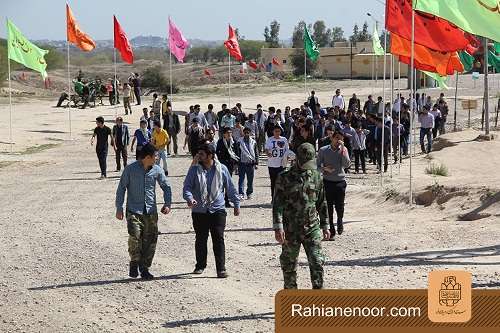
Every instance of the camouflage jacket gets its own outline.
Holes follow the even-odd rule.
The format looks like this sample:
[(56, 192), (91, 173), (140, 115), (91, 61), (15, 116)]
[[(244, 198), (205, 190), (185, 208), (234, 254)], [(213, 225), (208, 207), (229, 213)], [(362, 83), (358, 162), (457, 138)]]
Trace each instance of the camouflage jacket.
[(273, 230), (282, 229), (289, 232), (305, 234), (316, 231), (320, 229), (328, 229), (327, 214), (327, 208), (322, 179), (318, 170), (302, 170), (296, 166), (294, 166), (288, 170), (281, 173), (278, 177), (276, 182), (273, 203)]

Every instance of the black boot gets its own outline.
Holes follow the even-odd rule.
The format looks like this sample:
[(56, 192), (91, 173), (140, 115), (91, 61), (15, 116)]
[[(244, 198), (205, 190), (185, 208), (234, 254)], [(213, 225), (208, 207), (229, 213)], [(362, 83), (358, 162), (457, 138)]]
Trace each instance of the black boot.
[(336, 230), (335, 232), (335, 227), (333, 226), (331, 226), (330, 233), (330, 238), (329, 240), (333, 241), (335, 238)]
[(154, 279), (154, 276), (149, 272), (148, 268), (141, 266), (139, 269), (141, 274), (141, 278), (145, 280), (150, 280)]
[(129, 272), (129, 276), (132, 278), (137, 278), (139, 273), (138, 270), (138, 266), (137, 262), (133, 261), (130, 262)]
[(341, 235), (343, 232), (343, 222), (342, 220), (338, 220), (337, 223), (337, 229), (338, 235)]

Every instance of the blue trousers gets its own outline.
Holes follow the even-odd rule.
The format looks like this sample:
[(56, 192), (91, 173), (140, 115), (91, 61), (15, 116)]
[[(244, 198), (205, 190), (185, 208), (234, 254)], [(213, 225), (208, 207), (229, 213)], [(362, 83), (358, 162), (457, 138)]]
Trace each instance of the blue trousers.
[(239, 175), (239, 179), (238, 184), (239, 194), (242, 195), (244, 194), (244, 188), (245, 176), (247, 179), (247, 188), (246, 195), (248, 196), (252, 194), (253, 193), (253, 189), (254, 171), (255, 173), (254, 165), (252, 164), (239, 163), (238, 165)]

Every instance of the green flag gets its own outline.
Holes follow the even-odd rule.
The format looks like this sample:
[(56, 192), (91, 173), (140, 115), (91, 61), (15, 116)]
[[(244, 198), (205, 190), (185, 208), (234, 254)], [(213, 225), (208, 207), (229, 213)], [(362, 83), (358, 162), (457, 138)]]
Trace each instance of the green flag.
[(425, 74), (436, 81), (441, 89), (449, 89), (449, 88), (446, 83), (447, 79), (447, 76), (441, 76), (436, 73), (433, 72), (421, 71)]
[(468, 32), (495, 40), (500, 42), (500, 5), (498, 0), (439, 0), (415, 0), (415, 9), (424, 12), (438, 16), (451, 22), (460, 28)]
[(317, 45), (313, 39), (311, 37), (308, 31), (307, 26), (304, 26), (304, 48), (307, 55), (312, 61), (316, 61), (320, 53)]
[(460, 51), (459, 54), (460, 60), (464, 67), (464, 71), (467, 72), (472, 71), (475, 59), (475, 58), (467, 52), (465, 51)]
[(381, 44), (377, 29), (375, 24), (372, 37), (373, 45), (373, 49), (375, 54), (379, 56), (382, 55), (382, 57), (385, 53), (385, 52)]
[(10, 20), (7, 20), (7, 26), (8, 38), (7, 42), (8, 46), (8, 58), (40, 73), (44, 79), (47, 77), (46, 67), (47, 67), (44, 57), (49, 51), (41, 49), (29, 41)]
[(488, 54), (488, 64), (494, 68), (496, 73), (499, 73), (500, 71), (500, 56), (496, 56), (492, 51), (489, 51)]
[(496, 53), (499, 54), (500, 54), (500, 42), (494, 42), (494, 48)]

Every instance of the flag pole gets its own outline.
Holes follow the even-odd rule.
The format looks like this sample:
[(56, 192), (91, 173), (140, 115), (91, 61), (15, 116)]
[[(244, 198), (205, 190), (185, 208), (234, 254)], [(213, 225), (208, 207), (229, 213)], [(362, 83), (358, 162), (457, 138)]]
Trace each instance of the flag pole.
[(398, 59), (398, 89), (397, 87), (398, 95), (398, 127), (399, 134), (398, 137), (398, 152), (399, 156), (398, 161), (398, 174), (400, 174), (402, 160), (401, 145), (401, 132), (400, 128), (401, 124), (401, 92), (400, 88), (401, 72), (401, 64)]
[(306, 84), (307, 76), (307, 61), (306, 50), (304, 46), (304, 93), (307, 100), (308, 93), (307, 95), (307, 82)]
[[(172, 70), (172, 54), (169, 45), (169, 69), (170, 87), (170, 99), (172, 102), (173, 98), (173, 93)], [(170, 46), (170, 43), (169, 44)]]
[(386, 69), (387, 63), (386, 59), (387, 37), (387, 29), (384, 32), (384, 51), (383, 74), (383, 100), (382, 125), (381, 156), (381, 160), (380, 171), (381, 179), (380, 177), (381, 186), (383, 186), (383, 175), (385, 171), (385, 167), (384, 167), (386, 162), (384, 157), (385, 149), (385, 114), (386, 92)]
[(231, 56), (228, 50), (228, 61), (229, 59), (228, 68), (228, 107), (230, 110), (231, 106)]
[[(412, 130), (414, 131), (413, 127), (414, 117), (414, 94), (413, 96), (414, 84), (413, 78), (414, 74), (414, 50), (415, 28), (415, 11), (412, 3), (412, 17), (411, 40), (411, 62), (410, 66), (411, 71), (410, 76), (411, 83), (410, 92), (411, 96), (410, 109), (410, 131)], [(409, 205), (412, 206), (413, 199), (412, 174), (412, 156), (411, 151), (413, 144), (411, 141), (410, 150), (410, 166), (409, 170), (410, 174), (409, 183)], [(411, 134), (410, 137), (411, 139)]]
[(117, 116), (117, 111), (116, 107), (117, 101), (117, 84), (116, 86), (117, 80), (117, 69), (116, 52), (116, 48), (114, 48), (114, 80), (113, 84), (114, 90), (114, 95), (115, 113), (115, 120)]
[(72, 139), (72, 127), (71, 108), (71, 83), (70, 64), (70, 60), (69, 43), (70, 43), (67, 39), (67, 65), (68, 85), (68, 108), (69, 128), (69, 135), (71, 141)]
[(484, 36), (484, 92), (484, 103), (485, 113), (484, 111), (485, 117), (485, 135), (489, 135), (490, 131), (489, 112), (489, 95), (488, 74), (488, 38)]
[[(7, 47), (8, 55), (7, 59), (8, 61), (8, 73), (9, 93), (9, 140), (10, 150), (11, 154), (13, 152), (13, 148), (12, 119), (12, 95), (11, 76), (10, 55), (9, 47)], [(8, 41), (10, 36), (7, 36), (7, 42)], [(8, 26), (8, 21), (6, 18), (6, 23)], [(9, 30), (7, 26), (7, 35)]]
[[(390, 136), (390, 151), (394, 154), (396, 153), (394, 152), (393, 151), (393, 130), (392, 107), (394, 103), (394, 59), (392, 54), (390, 54), (391, 64), (391, 73), (390, 71), (391, 78), (391, 102), (390, 115), (391, 119)], [(392, 179), (393, 173), (392, 162), (390, 165), (390, 176)]]
[(456, 72), (456, 76), (455, 89), (454, 106), (454, 132), (458, 131), (457, 130), (457, 102), (458, 86), (459, 74), (457, 70)]
[(169, 70), (170, 88), (170, 99), (172, 102), (173, 98), (173, 90), (172, 83), (173, 85), (172, 78), (172, 51), (170, 47), (171, 43), (170, 42), (171, 35), (170, 28), (170, 15), (169, 18), (169, 29), (168, 46), (167, 44), (169, 51)]
[[(375, 66), (375, 84), (378, 84), (378, 57), (374, 52)], [(377, 33), (378, 35), (378, 22), (379, 21), (375, 20), (375, 25)]]

